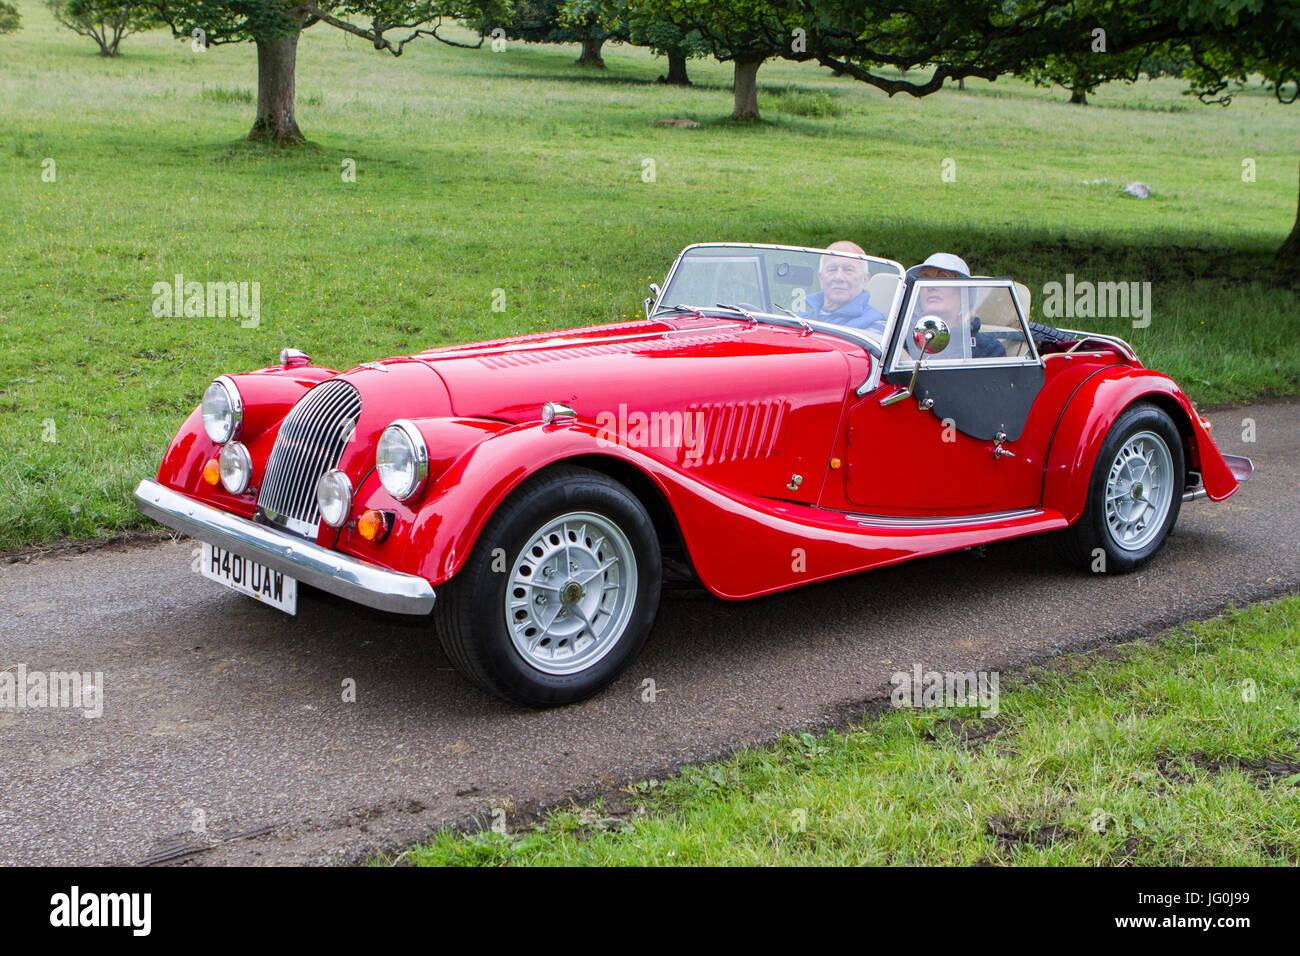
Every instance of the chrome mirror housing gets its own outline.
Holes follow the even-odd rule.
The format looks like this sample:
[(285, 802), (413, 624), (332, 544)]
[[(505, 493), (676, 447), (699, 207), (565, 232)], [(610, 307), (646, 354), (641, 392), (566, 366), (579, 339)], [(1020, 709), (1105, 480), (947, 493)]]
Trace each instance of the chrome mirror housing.
[(951, 338), (950, 331), (944, 319), (934, 315), (923, 315), (915, 324), (912, 331), (913, 338), (920, 349), (910, 380), (905, 389), (882, 400), (880, 405), (887, 406), (913, 396), (915, 384), (925, 356), (943, 351), (949, 345)]
[(643, 306), (647, 320), (651, 317), (655, 304), (661, 296), (661, 288), (655, 283), (651, 283), (649, 287), (651, 295), (644, 300)]
[[(934, 354), (942, 351), (947, 348), (950, 342), (950, 331), (945, 321), (937, 316), (931, 315), (924, 315), (916, 323), (913, 329), (913, 338), (917, 345), (922, 348), (924, 354)], [(919, 357), (917, 364), (919, 368), (921, 359)]]

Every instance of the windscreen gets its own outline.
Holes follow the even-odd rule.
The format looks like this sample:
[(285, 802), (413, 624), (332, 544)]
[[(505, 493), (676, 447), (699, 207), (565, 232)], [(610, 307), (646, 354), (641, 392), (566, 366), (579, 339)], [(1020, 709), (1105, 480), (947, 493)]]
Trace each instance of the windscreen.
[(690, 308), (705, 311), (722, 306), (734, 307), (756, 315), (792, 317), (853, 329), (881, 340), (902, 274), (896, 262), (845, 253), (785, 248), (719, 245), (689, 249), (680, 259), (660, 299), (660, 308)]

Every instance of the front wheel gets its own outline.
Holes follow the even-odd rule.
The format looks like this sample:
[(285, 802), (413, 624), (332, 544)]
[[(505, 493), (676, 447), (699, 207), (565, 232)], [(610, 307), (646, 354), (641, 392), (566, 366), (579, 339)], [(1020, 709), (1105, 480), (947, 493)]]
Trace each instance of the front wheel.
[(1115, 422), (1100, 450), (1090, 483), (1086, 507), (1080, 519), (1060, 536), (1064, 556), (1078, 565), (1100, 572), (1128, 572), (1142, 567), (1162, 547), (1177, 520), (1184, 491), (1185, 477), (1183, 448), (1177, 427), (1165, 410), (1144, 402), (1126, 408)]
[(531, 706), (559, 705), (584, 699), (608, 685), (643, 646), (653, 624), (660, 594), (661, 556), (654, 525), (641, 502), (621, 485), (599, 472), (563, 465), (529, 479), (508, 498), (488, 522), (463, 568), (439, 593), (434, 619), (440, 642), (455, 666), (471, 681), (493, 695)]

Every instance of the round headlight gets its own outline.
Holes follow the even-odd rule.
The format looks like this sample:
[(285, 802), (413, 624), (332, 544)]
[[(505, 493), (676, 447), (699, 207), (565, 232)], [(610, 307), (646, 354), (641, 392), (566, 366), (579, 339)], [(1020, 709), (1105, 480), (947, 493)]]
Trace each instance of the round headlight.
[(243, 404), (239, 393), (232, 380), (225, 376), (221, 376), (209, 385), (203, 396), (201, 406), (201, 415), (205, 430), (212, 441), (219, 444), (223, 444), (237, 436), (243, 415)]
[(381, 435), (376, 450), (376, 467), (381, 483), (388, 493), (399, 500), (407, 500), (418, 494), (423, 487), (428, 473), (428, 450), (420, 431), (408, 420), (398, 420), (387, 427)]
[(219, 465), (221, 481), (225, 488), (233, 494), (242, 494), (250, 484), (252, 469), (251, 458), (245, 446), (238, 442), (231, 442), (223, 446), (219, 455)]
[(320, 479), (317, 486), (317, 501), (321, 519), (332, 527), (341, 527), (346, 521), (350, 513), (352, 504), (352, 487), (347, 475), (337, 469), (332, 469), (324, 474)]

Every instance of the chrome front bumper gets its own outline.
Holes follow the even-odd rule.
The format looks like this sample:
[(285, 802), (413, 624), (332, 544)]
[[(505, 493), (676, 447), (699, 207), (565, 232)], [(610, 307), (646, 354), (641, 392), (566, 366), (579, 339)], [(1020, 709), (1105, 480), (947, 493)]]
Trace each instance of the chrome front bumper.
[(287, 574), (301, 582), (352, 601), (382, 610), (413, 615), (429, 614), (436, 600), (432, 586), (421, 577), (389, 570), (366, 561), (349, 556), (193, 500), (147, 478), (139, 483), (134, 494), (138, 508), (145, 514), (167, 526)]

